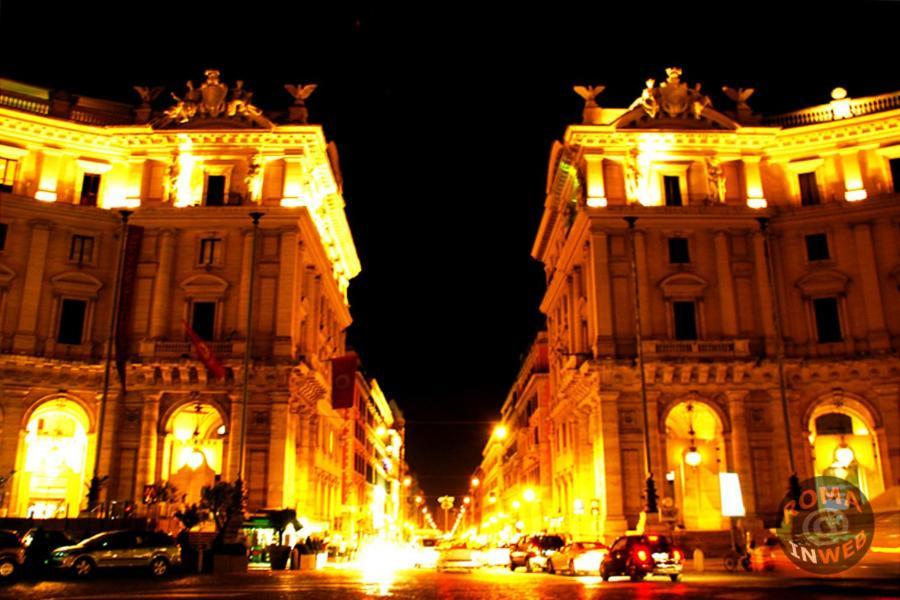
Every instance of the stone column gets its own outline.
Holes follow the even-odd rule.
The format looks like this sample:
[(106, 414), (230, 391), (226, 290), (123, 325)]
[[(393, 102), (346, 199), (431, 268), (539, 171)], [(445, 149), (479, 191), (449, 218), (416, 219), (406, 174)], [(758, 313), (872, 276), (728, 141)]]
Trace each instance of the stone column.
[(276, 307), (276, 325), (274, 351), (276, 357), (291, 357), (293, 349), (291, 334), (294, 317), (294, 308), (298, 303), (299, 299), (295, 296), (295, 286), (298, 252), (296, 231), (286, 231), (281, 233), (281, 242)]
[(869, 350), (888, 350), (890, 342), (885, 323), (885, 314), (877, 270), (877, 265), (872, 236), (872, 228), (870, 223), (859, 223), (852, 226), (855, 240), (857, 262), (859, 267), (868, 329)]
[(295, 452), (295, 494), (297, 502), (296, 510), (298, 514), (305, 513), (311, 515), (311, 511), (315, 506), (313, 497), (314, 493), (312, 476), (314, 457), (311, 439), (311, 428), (314, 427), (312, 415), (307, 412), (302, 412), (298, 414)]
[[(238, 466), (240, 459), (241, 425), (241, 397), (240, 392), (229, 396), (230, 403), (229, 412), (229, 421), (227, 429), (228, 439), (228, 454), (226, 463), (223, 467), (223, 478), (229, 481), (234, 481), (239, 477)], [(243, 374), (238, 370), (235, 371), (235, 381), (239, 381)]]
[(624, 513), (623, 490), (624, 485), (621, 461), (618, 406), (619, 392), (599, 392), (598, 417), (601, 433), (601, 438), (596, 446), (600, 451), (599, 456), (603, 477), (600, 482), (600, 500), (601, 522), (604, 527), (602, 534), (607, 537), (623, 534), (627, 528), (627, 522)]
[(604, 232), (598, 232), (591, 237), (590, 244), (590, 268), (589, 299), (593, 324), (594, 337), (591, 341), (595, 357), (609, 357), (615, 355), (615, 349), (612, 312), (610, 275), (608, 257), (608, 235)]
[(35, 220), (30, 222), (31, 228), (31, 237), (24, 280), (22, 296), (23, 300), (20, 307), (17, 331), (13, 339), (13, 352), (31, 354), (35, 353), (37, 340), (36, 329), (43, 287), (45, 267), (52, 224), (47, 221)]
[(307, 300), (308, 310), (306, 317), (306, 327), (304, 345), (304, 354), (311, 357), (316, 357), (318, 349), (318, 331), (320, 315), (319, 314), (319, 301), (321, 286), (320, 276), (315, 271), (314, 267), (307, 267), (305, 275), (305, 281), (306, 281), (304, 294)]
[(749, 395), (748, 390), (729, 390), (725, 391), (731, 425), (731, 441), (734, 464), (729, 466), (739, 475), (745, 508), (748, 517), (754, 518), (757, 512), (755, 500), (751, 453), (745, 403)]
[[(17, 467), (18, 452), (22, 449), (20, 444), (24, 431), (22, 425), (23, 416), (26, 408), (24, 401), (28, 391), (2, 389), (2, 396), (4, 404), (0, 413), (0, 475), (6, 476)], [(12, 477), (3, 488), (0, 500), (0, 517), (22, 514), (27, 507), (21, 508), (16, 506), (16, 497), (19, 475), (14, 473)]]
[(767, 202), (764, 196), (761, 179), (760, 168), (761, 156), (743, 156), (742, 160), (744, 168), (745, 195), (747, 207), (758, 209), (767, 207)]
[(267, 506), (278, 507), (286, 506), (285, 487), (286, 464), (288, 451), (287, 443), (288, 417), (288, 403), (286, 394), (272, 394), (270, 409), (270, 431), (268, 455)]
[(722, 337), (736, 337), (738, 332), (735, 300), (734, 285), (731, 268), (730, 253), (728, 243), (728, 234), (724, 231), (715, 231), (714, 238), (719, 296), (722, 324)]
[(157, 270), (153, 285), (153, 298), (151, 309), (149, 335), (150, 339), (163, 339), (169, 332), (172, 289), (171, 291), (174, 256), (175, 231), (171, 229), (161, 229), (159, 233), (159, 253)]
[(572, 302), (571, 302), (573, 313), (573, 352), (585, 352), (585, 342), (582, 327), (582, 321), (581, 300), (583, 296), (582, 281), (583, 272), (580, 266), (573, 269)]
[(141, 420), (140, 442), (138, 452), (138, 463), (136, 467), (136, 494), (142, 494), (144, 486), (156, 482), (157, 453), (159, 425), (159, 410), (161, 393), (144, 396)]
[(877, 437), (879, 458), (881, 462), (885, 489), (897, 484), (900, 477), (900, 438), (900, 387), (896, 384), (877, 385), (874, 389), (882, 415), (883, 424), (874, 433)]
[(768, 269), (765, 252), (765, 236), (757, 230), (753, 235), (754, 261), (754, 270), (758, 297), (760, 322), (765, 340), (766, 353), (771, 356), (775, 356), (777, 345), (773, 315), (773, 301)]

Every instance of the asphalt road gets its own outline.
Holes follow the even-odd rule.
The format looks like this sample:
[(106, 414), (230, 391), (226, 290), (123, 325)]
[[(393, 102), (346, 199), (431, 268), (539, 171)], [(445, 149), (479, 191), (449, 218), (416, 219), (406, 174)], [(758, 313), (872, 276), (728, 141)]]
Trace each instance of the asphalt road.
[(295, 598), (332, 599), (385, 597), (418, 599), (557, 600), (605, 598), (645, 598), (704, 597), (736, 600), (771, 599), (773, 595), (794, 600), (799, 597), (822, 598), (900, 597), (900, 578), (836, 578), (822, 579), (774, 574), (743, 573), (734, 575), (722, 573), (687, 574), (681, 582), (674, 583), (662, 578), (633, 583), (626, 579), (604, 582), (597, 577), (570, 577), (541, 574), (514, 573), (501, 569), (485, 569), (470, 573), (437, 573), (431, 570), (367, 571), (351, 568), (330, 567), (318, 572), (286, 572), (252, 571), (245, 574), (226, 576), (177, 576), (158, 581), (142, 573), (100, 575), (86, 582), (63, 579), (39, 582), (22, 581), (0, 589), (0, 597), (23, 599), (49, 598), (122, 600), (175, 598), (272, 599)]

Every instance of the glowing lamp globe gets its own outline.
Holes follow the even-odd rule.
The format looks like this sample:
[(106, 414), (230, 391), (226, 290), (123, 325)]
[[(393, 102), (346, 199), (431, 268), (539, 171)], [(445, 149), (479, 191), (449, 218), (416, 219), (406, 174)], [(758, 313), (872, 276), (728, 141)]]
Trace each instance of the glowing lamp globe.
[(195, 448), (187, 458), (187, 463), (189, 467), (193, 470), (197, 470), (203, 463), (205, 459), (203, 452), (196, 448)]
[(835, 460), (838, 465), (845, 468), (851, 465), (855, 457), (853, 450), (845, 445), (839, 447), (835, 452)]
[(686, 464), (692, 467), (696, 467), (701, 463), (702, 459), (701, 455), (695, 446), (691, 446), (688, 452), (685, 454), (684, 459)]

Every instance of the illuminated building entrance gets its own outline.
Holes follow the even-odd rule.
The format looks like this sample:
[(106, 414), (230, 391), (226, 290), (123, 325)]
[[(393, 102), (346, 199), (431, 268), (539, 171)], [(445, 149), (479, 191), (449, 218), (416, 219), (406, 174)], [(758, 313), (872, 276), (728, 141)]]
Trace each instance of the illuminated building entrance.
[(19, 511), (32, 518), (54, 518), (77, 517), (84, 502), (86, 491), (85, 483), (89, 478), (88, 467), (90, 420), (84, 409), (72, 400), (61, 398), (43, 403), (35, 409), (27, 423), (24, 440), (24, 463), (20, 467), (19, 496), (18, 501)]
[(670, 411), (666, 419), (666, 436), (667, 476), (664, 496), (672, 497), (679, 510), (677, 521), (690, 530), (715, 530), (727, 528), (727, 521), (721, 515), (721, 502), (719, 486), (719, 472), (724, 470), (725, 451), (722, 422), (717, 414), (706, 404), (699, 402), (686, 402), (677, 405)]
[(179, 496), (184, 495), (185, 504), (199, 503), (202, 487), (214, 484), (215, 476), (222, 474), (224, 449), (227, 432), (222, 416), (215, 406), (200, 402), (196, 402), (184, 405), (175, 411), (167, 422), (164, 448), (162, 480), (167, 480), (174, 485)]
[(842, 397), (818, 405), (809, 416), (808, 427), (815, 475), (826, 475), (844, 479), (855, 485), (870, 499), (884, 492), (884, 487), (881, 460), (871, 414), (862, 403), (846, 397)]

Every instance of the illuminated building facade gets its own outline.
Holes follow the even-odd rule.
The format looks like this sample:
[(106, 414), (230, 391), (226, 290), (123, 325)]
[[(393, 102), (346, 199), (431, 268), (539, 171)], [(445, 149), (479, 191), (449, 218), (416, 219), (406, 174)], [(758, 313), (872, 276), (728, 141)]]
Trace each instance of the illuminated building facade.
[(554, 448), (551, 510), (560, 509), (559, 531), (610, 537), (636, 526), (644, 504), (645, 452), (643, 407), (636, 341), (639, 323), (646, 384), (650, 468), (655, 477), (663, 522), (691, 531), (724, 530), (718, 472), (738, 473), (749, 526), (772, 525), (792, 469), (780, 388), (779, 361), (783, 366), (790, 444), (799, 478), (832, 473), (854, 482), (871, 498), (897, 483), (900, 476), (900, 310), (900, 93), (852, 99), (837, 88), (830, 103), (770, 118), (754, 115), (747, 102), (752, 90), (724, 90), (737, 106), (729, 113), (718, 111), (700, 89), (682, 82), (680, 69), (668, 69), (665, 83), (652, 81), (628, 109), (601, 108), (595, 99), (603, 88), (575, 88), (586, 100), (583, 124), (570, 126), (551, 152), (543, 216), (531, 254), (545, 267), (547, 290), (540, 307), (548, 321), (551, 439), (567, 440)]
[(479, 482), (474, 488), (476, 522), (481, 524), (483, 532), (497, 534), (507, 538), (515, 533), (540, 531), (550, 526), (550, 518), (554, 516), (552, 501), (553, 474), (563, 466), (556, 464), (560, 457), (551, 439), (550, 396), (547, 335), (543, 332), (537, 336), (501, 409), (501, 420), (495, 427), (483, 453), (483, 462), (477, 474)]
[(393, 538), (399, 534), (405, 514), (401, 512), (401, 503), (406, 501), (406, 487), (403, 483), (406, 473), (404, 450), (405, 428), (402, 414), (394, 401), (389, 401), (375, 379), (367, 380), (362, 373), (357, 372), (354, 406), (345, 411), (346, 432), (345, 436), (341, 532), (348, 542), (359, 541), (369, 537)]
[[(336, 152), (318, 125), (307, 124), (303, 100), (312, 89), (289, 86), (295, 104), (274, 123), (255, 106), (241, 82), (229, 86), (211, 69), (204, 82), (162, 113), (150, 108), (159, 89), (136, 88), (144, 102), (137, 108), (0, 80), (0, 417), (0, 473), (16, 472), (3, 491), (0, 508), (8, 516), (77, 516), (85, 507), (85, 490), (99, 456), (98, 475), (109, 477), (102, 494), (105, 501), (140, 502), (145, 485), (169, 480), (192, 503), (216, 476), (231, 482), (239, 477), (243, 360), (249, 338), (252, 342), (246, 418), (245, 484), (250, 507), (292, 507), (308, 523), (327, 529), (342, 514), (342, 414), (332, 408), (330, 358), (345, 354), (345, 331), (351, 322), (346, 288), (361, 268), (346, 219)], [(106, 348), (112, 318), (122, 234), (120, 208), (134, 211), (127, 224), (143, 229), (130, 275), (121, 281), (130, 291), (124, 330), (126, 390), (123, 396), (114, 367), (103, 420), (102, 447), (96, 454)], [(183, 322), (204, 339), (223, 368), (220, 378), (197, 359)], [(259, 225), (254, 252), (253, 210), (264, 213)]]

